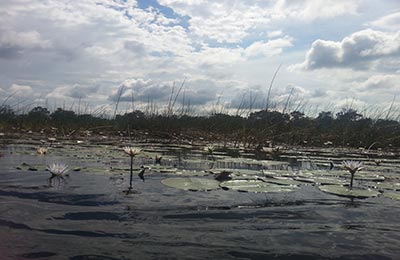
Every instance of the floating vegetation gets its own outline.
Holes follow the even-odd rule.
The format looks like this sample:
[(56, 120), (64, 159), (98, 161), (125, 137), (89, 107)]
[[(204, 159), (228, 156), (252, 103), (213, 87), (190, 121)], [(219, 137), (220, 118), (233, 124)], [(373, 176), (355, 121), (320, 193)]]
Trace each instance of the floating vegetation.
[(42, 155), (44, 155), (48, 153), (48, 149), (44, 147), (38, 147), (36, 151), (37, 151), (37, 154)]
[(350, 189), (348, 187), (337, 185), (323, 185), (318, 188), (322, 191), (339, 196), (354, 198), (365, 198), (374, 197), (378, 196), (381, 193), (375, 190), (367, 189), (356, 188)]
[(56, 176), (61, 177), (66, 176), (69, 170), (68, 165), (67, 165), (63, 163), (53, 163), (49, 165), (48, 164), (47, 170), (53, 175), (51, 176)]
[(351, 161), (343, 161), (342, 164), (343, 167), (350, 172), (351, 176), (350, 185), (350, 189), (354, 188), (353, 187), (353, 182), (355, 173), (360, 170), (363, 169), (363, 165), (362, 162), (358, 161), (354, 161), (350, 160)]
[(265, 182), (260, 180), (229, 180), (231, 181), (227, 181), (220, 183), (220, 186), (224, 189), (228, 189), (240, 191), (244, 192), (263, 193), (287, 192), (291, 192), (297, 189), (293, 186), (281, 185)]
[(380, 182), (376, 183), (368, 183), (367, 186), (383, 191), (381, 190), (387, 190), (400, 191), (400, 183), (388, 182)]
[(283, 185), (294, 186), (298, 186), (302, 183), (298, 181), (297, 181), (292, 178), (286, 177), (273, 177), (271, 178), (265, 177), (258, 178), (265, 182), (271, 183), (274, 184)]
[(389, 198), (395, 200), (400, 200), (400, 193), (392, 192), (384, 192), (383, 195), (384, 197)]
[(165, 185), (173, 188), (191, 191), (208, 191), (212, 190), (219, 189), (219, 182), (215, 180), (203, 178), (180, 178), (176, 177), (178, 178), (168, 178), (161, 181), (161, 183)]
[[(141, 153), (141, 149), (137, 148), (129, 147), (128, 146), (123, 148), (123, 151), (130, 156), (130, 173), (129, 190), (133, 189), (132, 188), (133, 172), (133, 158), (137, 155)], [(142, 171), (140, 171), (139, 174), (142, 174), (142, 177), (140, 177), (144, 182), (144, 179)]]
[(32, 171), (46, 170), (46, 167), (38, 165), (32, 165), (25, 163), (23, 163), (15, 167), (17, 170)]

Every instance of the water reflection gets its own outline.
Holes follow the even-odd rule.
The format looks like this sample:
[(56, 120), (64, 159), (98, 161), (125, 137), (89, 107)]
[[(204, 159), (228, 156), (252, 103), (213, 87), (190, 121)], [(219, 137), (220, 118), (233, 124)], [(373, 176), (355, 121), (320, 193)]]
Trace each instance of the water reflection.
[(52, 175), (53, 176), (49, 177), (47, 181), (49, 189), (50, 188), (63, 189), (68, 182), (67, 183), (67, 179), (68, 177)]

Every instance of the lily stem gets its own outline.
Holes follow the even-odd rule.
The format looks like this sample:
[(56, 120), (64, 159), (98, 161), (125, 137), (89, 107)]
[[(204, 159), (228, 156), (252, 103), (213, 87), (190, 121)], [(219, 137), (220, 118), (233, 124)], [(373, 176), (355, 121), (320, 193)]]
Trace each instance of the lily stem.
[(354, 188), (353, 187), (353, 185), (354, 173), (351, 173), (351, 178), (350, 185), (350, 189)]
[(132, 189), (132, 185), (133, 173), (133, 156), (131, 156), (130, 169), (130, 184), (129, 189)]

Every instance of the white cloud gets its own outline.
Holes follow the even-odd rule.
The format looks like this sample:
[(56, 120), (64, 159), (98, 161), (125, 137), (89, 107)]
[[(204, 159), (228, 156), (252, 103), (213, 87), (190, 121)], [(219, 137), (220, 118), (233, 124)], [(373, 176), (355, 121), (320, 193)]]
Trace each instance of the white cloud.
[(32, 94), (33, 92), (33, 90), (31, 86), (25, 85), (12, 84), (10, 88), (8, 89), (9, 93), (13, 95), (14, 96), (28, 96)]
[(344, 15), (354, 15), (358, 14), (358, 9), (360, 5), (360, 0), (305, 0), (301, 1), (295, 0), (279, 0), (274, 6), (276, 13), (285, 18), (292, 18), (304, 21), (311, 21), (320, 18), (331, 18)]
[(370, 25), (378, 28), (396, 31), (399, 31), (400, 29), (400, 12), (396, 12), (380, 18), (368, 24)]
[(267, 37), (269, 38), (273, 38), (277, 37), (282, 36), (283, 32), (280, 30), (273, 30), (275, 31), (270, 31), (267, 33)]
[[(201, 37), (205, 37), (216, 41), (220, 43), (238, 43), (248, 36), (254, 31), (261, 30), (270, 27), (277, 22), (281, 22), (288, 19), (306, 21), (310, 22), (318, 18), (326, 19), (347, 14), (355, 15), (360, 4), (360, 0), (309, 0), (305, 1), (281, 0), (274, 4), (270, 1), (262, 1), (252, 0), (246, 1), (234, 0), (212, 1), (193, 1), (171, 0), (159, 0), (160, 4), (171, 8), (181, 15), (190, 17), (189, 23), (191, 32)], [(274, 31), (279, 33), (279, 30)]]
[(292, 38), (288, 36), (284, 36), (286, 37), (282, 38), (270, 40), (266, 42), (259, 41), (255, 42), (245, 49), (244, 52), (247, 57), (258, 57), (262, 56), (269, 57), (282, 53), (283, 49), (288, 47), (292, 47), (293, 45), (293, 38)]
[(98, 86), (83, 86), (79, 84), (75, 84), (71, 85), (65, 85), (56, 87), (55, 89), (46, 95), (46, 98), (63, 99), (69, 98), (70, 99), (87, 99), (97, 95), (97, 92), (99, 88)]
[(17, 32), (9, 30), (0, 29), (0, 58), (13, 58), (22, 55), (26, 50), (39, 49), (45, 49), (51, 47), (51, 41), (42, 39), (41, 35), (36, 31), (31, 31)]
[[(361, 84), (375, 74), (392, 75), (399, 73), (398, 44), (399, 37), (396, 33), (396, 14), (392, 3), (385, 0), (376, 8), (369, 1), (319, 0), (294, 1), (224, 0), (160, 0), (156, 2), (173, 10), (152, 6), (153, 1), (144, 2), (140, 5), (135, 1), (84, 0), (80, 1), (46, 0), (0, 1), (0, 86), (10, 86), (14, 83), (31, 86), (35, 95), (46, 93), (48, 97), (75, 102), (79, 97), (97, 105), (112, 103), (112, 97), (121, 84), (127, 84), (122, 98), (129, 102), (133, 91), (137, 100), (147, 101), (149, 97), (164, 103), (168, 99), (173, 81), (179, 81), (187, 77), (186, 99), (198, 105), (214, 103), (217, 95), (222, 95), (225, 102), (250, 91), (258, 97), (265, 89), (277, 66), (283, 64), (273, 88), (273, 96), (286, 100), (289, 93), (285, 86), (292, 84), (304, 88), (307, 92), (303, 96), (311, 102), (336, 102), (348, 95), (343, 89), (354, 87), (353, 95), (362, 91)], [(286, 66), (303, 62), (307, 44), (314, 42), (302, 67), (309, 70), (288, 71)], [(379, 29), (358, 31), (368, 26)], [(383, 17), (371, 23), (369, 17)], [(263, 85), (263, 89), (258, 92), (255, 87)], [(150, 7), (139, 8), (144, 3)]]
[(307, 53), (305, 61), (299, 67), (310, 70), (322, 68), (345, 67), (349, 67), (355, 69), (370, 69), (379, 66), (379, 64), (382, 60), (400, 55), (400, 32), (392, 33), (368, 29), (356, 32), (345, 38), (340, 42), (320, 40), (314, 41), (310, 49)]
[(366, 92), (379, 92), (380, 94), (384, 93), (395, 94), (399, 94), (400, 85), (399, 84), (400, 80), (400, 76), (398, 75), (389, 74), (386, 74), (382, 75), (375, 75), (370, 77), (366, 80), (363, 82), (357, 84), (357, 88), (359, 91)]
[(182, 103), (185, 99), (185, 103), (189, 103), (192, 105), (201, 105), (215, 99), (216, 93), (215, 83), (204, 80), (190, 80), (185, 83), (178, 95), (178, 92), (182, 83), (176, 82), (156, 82), (149, 79), (137, 78), (125, 79), (118, 87), (116, 87), (108, 99), (113, 102), (138, 102), (155, 102), (159, 104), (166, 104), (172, 96), (173, 100), (177, 95), (177, 103)]

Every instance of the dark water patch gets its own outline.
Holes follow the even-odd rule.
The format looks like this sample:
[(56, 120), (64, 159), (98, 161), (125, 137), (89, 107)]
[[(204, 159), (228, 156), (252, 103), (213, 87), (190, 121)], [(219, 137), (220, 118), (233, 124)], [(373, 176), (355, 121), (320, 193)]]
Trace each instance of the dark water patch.
[(68, 258), (71, 260), (124, 260), (128, 258), (116, 258), (107, 256), (95, 255), (79, 255)]
[(373, 254), (363, 255), (349, 255), (330, 257), (320, 255), (310, 254), (275, 254), (269, 253), (247, 252), (231, 251), (227, 253), (237, 259), (256, 260), (392, 260), (392, 258), (385, 256)]
[(268, 219), (284, 219), (288, 220), (293, 219), (304, 219), (306, 218), (302, 212), (288, 211), (268, 211), (256, 212), (252, 211), (240, 212), (227, 211), (225, 212), (204, 212), (194, 213), (176, 214), (172, 214), (163, 216), (163, 218), (170, 219), (202, 219), (225, 220), (243, 220), (256, 218), (259, 219), (267, 218)]
[(0, 190), (0, 196), (6, 196), (15, 197), (23, 199), (28, 199), (37, 200), (41, 202), (55, 203), (58, 204), (80, 206), (93, 206), (114, 205), (119, 203), (116, 201), (105, 201), (101, 200), (104, 195), (102, 194), (65, 194), (46, 192), (26, 193), (15, 191), (8, 191)]
[(0, 219), (0, 226), (5, 226), (14, 229), (21, 229), (33, 231), (43, 232), (48, 234), (67, 235), (71, 235), (85, 237), (109, 237), (114, 238), (133, 239), (147, 237), (148, 235), (149, 234), (141, 233), (136, 234), (118, 233), (111, 233), (96, 231), (69, 230), (47, 229), (37, 229), (29, 227), (28, 225), (17, 223), (10, 221)]
[(231, 251), (227, 254), (236, 258), (236, 259), (257, 260), (326, 260), (331, 259), (321, 256), (317, 255), (305, 254), (304, 255), (300, 254), (290, 254), (282, 255), (270, 253), (254, 252), (247, 252)]
[(0, 220), (0, 226), (4, 226), (15, 229), (20, 229), (31, 230), (35, 230), (30, 227), (24, 224), (16, 223), (14, 222), (1, 219)]
[(369, 255), (346, 255), (338, 257), (330, 258), (333, 260), (393, 260), (394, 258), (389, 257), (381, 255), (371, 254), (367, 254)]
[(33, 253), (29, 253), (23, 254), (20, 256), (28, 259), (34, 259), (43, 258), (47, 259), (47, 258), (52, 256), (56, 256), (58, 254), (51, 252), (31, 252)]
[(53, 219), (64, 220), (100, 220), (119, 221), (123, 221), (127, 219), (127, 218), (126, 214), (119, 213), (105, 212), (95, 211), (97, 212), (81, 212), (67, 213), (62, 217), (55, 218)]

